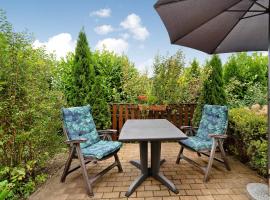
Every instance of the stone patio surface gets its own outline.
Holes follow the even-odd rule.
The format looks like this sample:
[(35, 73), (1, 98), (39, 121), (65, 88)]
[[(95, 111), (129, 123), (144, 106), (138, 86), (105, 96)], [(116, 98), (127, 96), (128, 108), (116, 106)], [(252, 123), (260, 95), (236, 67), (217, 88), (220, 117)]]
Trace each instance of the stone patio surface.
[[(60, 170), (29, 198), (32, 200), (72, 200), (95, 199), (113, 199), (160, 200), (240, 200), (249, 199), (246, 190), (246, 184), (250, 182), (265, 182), (265, 179), (261, 178), (253, 171), (232, 157), (229, 157), (229, 161), (232, 171), (226, 171), (222, 164), (215, 162), (212, 169), (209, 182), (203, 183), (203, 176), (199, 170), (185, 161), (181, 160), (179, 165), (174, 164), (180, 147), (178, 143), (162, 143), (162, 157), (167, 160), (161, 167), (161, 172), (174, 183), (179, 190), (179, 194), (174, 194), (159, 182), (149, 177), (128, 199), (124, 196), (129, 186), (140, 173), (140, 171), (129, 163), (130, 160), (139, 158), (139, 144), (123, 144), (122, 149), (118, 152), (124, 173), (118, 173), (117, 168), (115, 168), (108, 173), (95, 183), (94, 188), (94, 192), (95, 196), (91, 198), (87, 196), (84, 186), (82, 175), (80, 169), (68, 176), (65, 183), (60, 183), (60, 178), (63, 168)], [(109, 164), (113, 162), (113, 158), (96, 164), (88, 164), (88, 171), (90, 175), (99, 171)], [(201, 158), (195, 153), (185, 150), (184, 154), (191, 157), (196, 161), (202, 164), (207, 164), (207, 157), (203, 156)]]

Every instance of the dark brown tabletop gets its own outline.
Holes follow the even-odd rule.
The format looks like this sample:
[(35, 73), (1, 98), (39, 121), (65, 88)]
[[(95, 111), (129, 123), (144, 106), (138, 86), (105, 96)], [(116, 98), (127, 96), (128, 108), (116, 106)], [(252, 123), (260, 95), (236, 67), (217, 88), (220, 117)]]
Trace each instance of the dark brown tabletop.
[(187, 137), (185, 134), (174, 125), (167, 120), (165, 119), (132, 119), (126, 121), (121, 131), (119, 138), (120, 141), (168, 141), (186, 139)]

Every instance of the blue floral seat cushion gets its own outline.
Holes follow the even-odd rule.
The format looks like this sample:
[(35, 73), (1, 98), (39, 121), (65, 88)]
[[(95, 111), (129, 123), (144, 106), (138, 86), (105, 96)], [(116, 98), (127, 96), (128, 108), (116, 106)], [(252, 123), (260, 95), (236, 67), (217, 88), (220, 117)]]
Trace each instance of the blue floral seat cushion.
[(213, 142), (211, 137), (209, 137), (209, 134), (225, 134), (227, 128), (228, 120), (228, 109), (226, 106), (212, 105), (205, 105), (203, 111), (202, 117), (200, 123), (196, 136), (189, 137), (189, 138), (185, 140), (181, 140), (179, 143), (189, 147), (197, 151), (206, 150), (210, 150)]
[(64, 108), (62, 109), (62, 113), (64, 122), (64, 126), (68, 135), (69, 140), (74, 140), (84, 138), (88, 140), (84, 143), (80, 144), (81, 148), (84, 148), (96, 143), (101, 140), (96, 129), (96, 127), (91, 113), (91, 109), (89, 105), (85, 106), (79, 107)]
[(87, 147), (80, 149), (82, 150), (82, 154), (86, 157), (88, 156), (95, 157), (98, 159), (100, 159), (112, 153), (121, 148), (122, 144), (121, 142), (116, 141), (112, 141), (100, 140), (100, 141)]
[(212, 139), (207, 135), (212, 134), (225, 134), (227, 128), (228, 120), (228, 109), (226, 106), (212, 105), (205, 105), (203, 111), (202, 117), (199, 126), (196, 136), (202, 139), (203, 140), (207, 140), (211, 141)]
[(190, 137), (187, 138), (189, 139), (181, 140), (179, 143), (189, 147), (197, 151), (200, 151), (207, 150), (211, 149), (212, 145), (212, 141), (206, 140), (202, 140), (200, 137), (194, 136)]

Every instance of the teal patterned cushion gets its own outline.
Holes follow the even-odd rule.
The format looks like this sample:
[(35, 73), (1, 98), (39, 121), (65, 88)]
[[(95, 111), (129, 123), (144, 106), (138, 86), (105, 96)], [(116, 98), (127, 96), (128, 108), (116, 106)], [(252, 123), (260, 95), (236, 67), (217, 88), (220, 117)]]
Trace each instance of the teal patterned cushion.
[(100, 141), (100, 138), (97, 132), (96, 127), (91, 114), (91, 109), (89, 105), (80, 107), (63, 108), (62, 111), (64, 123), (64, 126), (67, 132), (68, 136), (70, 140), (74, 140), (82, 138), (86, 138), (88, 140), (84, 143), (80, 144), (81, 148), (84, 148), (96, 143)]
[(212, 141), (206, 140), (202, 140), (201, 138), (194, 136), (190, 137), (187, 138), (189, 139), (182, 140), (181, 139), (180, 144), (184, 144), (184, 145), (189, 147), (197, 151), (206, 150), (207, 150), (211, 149), (212, 145)]
[(228, 109), (226, 106), (212, 105), (205, 105), (203, 111), (202, 117), (200, 123), (196, 136), (204, 140), (211, 140), (211, 138), (207, 135), (210, 134), (225, 134), (228, 122)]
[(189, 138), (185, 140), (181, 140), (179, 143), (189, 147), (197, 151), (206, 150), (210, 150), (212, 146), (213, 140), (207, 135), (212, 134), (225, 134), (228, 122), (228, 109), (226, 106), (212, 105), (205, 105), (203, 111), (202, 117), (200, 123), (196, 136), (190, 137)]
[(97, 158), (100, 159), (112, 153), (121, 148), (122, 144), (121, 142), (115, 141), (110, 141), (100, 140), (100, 141), (88, 147), (84, 148), (82, 148), (82, 154), (87, 157), (88, 156), (92, 156)]

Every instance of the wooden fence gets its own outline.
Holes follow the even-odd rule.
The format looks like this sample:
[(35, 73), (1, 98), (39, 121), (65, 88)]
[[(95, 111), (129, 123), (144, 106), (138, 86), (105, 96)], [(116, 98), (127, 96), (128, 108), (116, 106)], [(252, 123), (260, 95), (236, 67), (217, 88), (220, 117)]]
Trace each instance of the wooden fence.
[(196, 104), (174, 104), (166, 106), (166, 109), (162, 111), (148, 110), (141, 110), (139, 109), (139, 105), (135, 104), (111, 104), (111, 106), (112, 128), (118, 130), (119, 133), (124, 124), (127, 119), (166, 119), (173, 123), (176, 126), (180, 128), (180, 126), (187, 125), (191, 125), (191, 122), (195, 108)]

